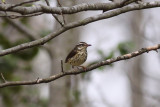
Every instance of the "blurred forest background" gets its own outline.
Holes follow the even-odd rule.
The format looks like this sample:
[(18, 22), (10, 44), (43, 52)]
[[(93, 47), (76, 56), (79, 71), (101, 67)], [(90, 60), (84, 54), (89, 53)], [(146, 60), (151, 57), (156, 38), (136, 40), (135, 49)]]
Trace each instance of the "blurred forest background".
[[(90, 72), (77, 75), (63, 77), (55, 81), (45, 84), (26, 86), (17, 86), (4, 88), (0, 89), (0, 107), (159, 107), (160, 103), (160, 95), (159, 91), (160, 87), (159, 80), (160, 82), (160, 54), (155, 52), (149, 52), (149, 53), (127, 60), (118, 62), (107, 66), (101, 67)], [(41, 47), (30, 48), (20, 52), (4, 56), (0, 58), (0, 71), (8, 81), (25, 80), (33, 80), (39, 77), (44, 78), (57, 73), (61, 70), (60, 60), (64, 61), (67, 55), (79, 41), (83, 41), (93, 45), (88, 50), (88, 58), (84, 65), (86, 66), (95, 62), (114, 57), (138, 50), (143, 47), (155, 45), (159, 43), (160, 39), (160, 16), (159, 14), (160, 8), (150, 9), (130, 12), (104, 20), (92, 23), (85, 26), (72, 29), (62, 34), (58, 37)], [(16, 19), (0, 18), (0, 49), (6, 49), (16, 45), (42, 37), (52, 32), (60, 27), (59, 23), (49, 14), (42, 15), (33, 17)], [(64, 18), (67, 23), (79, 20), (91, 16), (102, 13), (102, 11), (83, 12), (72, 15), (64, 15)], [(62, 6), (71, 6), (82, 3), (107, 2), (112, 2), (105, 0), (59, 0)], [(14, 4), (22, 2), (22, 0), (6, 0), (6, 3), (10, 3)], [(49, 0), (51, 6), (56, 6), (57, 4), (56, 0)], [(46, 1), (42, 0), (34, 4), (41, 4), (46, 5)], [(70, 65), (65, 64), (65, 70), (70, 69)], [(60, 14), (59, 17), (62, 21), (62, 17)], [(0, 83), (4, 80), (0, 78)]]

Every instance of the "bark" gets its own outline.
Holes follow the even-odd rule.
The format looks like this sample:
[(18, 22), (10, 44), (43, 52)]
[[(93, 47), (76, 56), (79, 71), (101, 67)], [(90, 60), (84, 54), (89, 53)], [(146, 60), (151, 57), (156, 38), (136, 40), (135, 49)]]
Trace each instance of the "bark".
[[(143, 95), (139, 95), (135, 92), (139, 91), (139, 92), (143, 90), (142, 87), (143, 89), (143, 77), (142, 73), (141, 64), (143, 58), (142, 56), (140, 57), (134, 58), (131, 62), (130, 64), (129, 62), (129, 70), (128, 68), (130, 81), (131, 89), (131, 98), (132, 104), (131, 102), (132, 107), (143, 107), (144, 103), (143, 99)], [(130, 32), (132, 36), (133, 40), (133, 41), (135, 44), (135, 49), (141, 48), (143, 43), (142, 38), (144, 34), (145, 33), (140, 30), (141, 29), (140, 26), (141, 28), (143, 18), (142, 13), (141, 11), (138, 11), (133, 14), (134, 15), (131, 19), (131, 32)]]

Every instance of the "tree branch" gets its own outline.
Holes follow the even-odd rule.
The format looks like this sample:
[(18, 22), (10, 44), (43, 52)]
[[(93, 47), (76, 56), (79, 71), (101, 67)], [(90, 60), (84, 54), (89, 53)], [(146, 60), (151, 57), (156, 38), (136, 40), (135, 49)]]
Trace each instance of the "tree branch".
[(0, 52), (0, 56), (2, 56), (16, 52), (20, 51), (21, 50), (37, 46), (42, 45), (54, 38), (58, 36), (62, 33), (70, 29), (75, 28), (81, 26), (83, 26), (92, 22), (93, 22), (104, 19), (116, 16), (123, 13), (135, 10), (137, 10), (149, 8), (160, 6), (160, 2), (149, 2), (151, 3), (147, 2), (149, 3), (138, 4), (130, 5), (111, 11), (110, 11), (106, 13), (101, 14), (86, 18), (86, 19), (80, 21), (74, 22), (67, 24), (61, 28), (54, 32), (42, 38), (35, 40), (34, 41), (22, 44), (19, 45), (8, 49), (3, 50)]
[[(52, 14), (52, 16), (56, 19), (58, 23), (62, 26), (64, 25), (58, 18), (56, 15)], [(45, 0), (46, 4), (49, 6), (50, 6), (50, 2), (49, 4), (48, 0)]]
[(43, 5), (39, 5), (31, 7), (26, 7), (20, 6), (12, 8), (11, 7), (15, 5), (11, 4), (0, 4), (0, 11), (9, 11), (19, 13), (24, 15), (25, 14), (31, 14), (35, 13), (40, 12), (46, 13), (57, 14), (61, 15), (62, 13), (65, 14), (71, 14), (83, 11), (90, 10), (108, 10), (119, 7), (120, 6), (122, 6), (122, 4), (118, 3), (96, 3), (92, 4), (81, 4), (70, 7), (52, 7)]
[(8, 10), (22, 5), (30, 3), (40, 1), (38, 0), (28, 0), (30, 1), (26, 1), (16, 4), (15, 4), (8, 8)]
[[(25, 36), (31, 40), (35, 40), (41, 37), (35, 32), (30, 29), (18, 21), (15, 21), (11, 19), (7, 18), (2, 18), (13, 26), (15, 27), (13, 28), (15, 28), (19, 31), (23, 33), (24, 35)], [(52, 51), (51, 51), (49, 46), (46, 45), (41, 47), (46, 50), (51, 58), (53, 58)]]
[[(61, 13), (64, 24), (66, 24), (65, 18), (62, 12)], [(61, 5), (59, 0), (57, 0), (58, 5), (61, 7), (63, 6)]]
[(149, 51), (153, 51), (153, 50), (157, 52), (158, 49), (160, 49), (160, 44), (157, 45), (145, 48), (143, 48), (138, 51), (137, 51), (127, 54), (120, 56), (119, 56), (116, 58), (112, 58), (107, 60), (101, 61), (88, 67), (87, 66), (85, 70), (83, 69), (72, 69), (68, 71), (62, 72), (60, 70), (61, 73), (54, 75), (51, 76), (47, 78), (39, 79), (40, 78), (30, 81), (19, 81), (9, 82), (9, 81), (5, 83), (0, 84), (0, 88), (12, 86), (27, 85), (32, 85), (36, 84), (47, 83), (55, 80), (59, 78), (63, 77), (67, 75), (74, 75), (86, 72), (91, 71), (99, 67), (112, 64), (112, 63), (117, 62), (123, 60), (130, 59), (137, 56), (142, 54), (146, 52), (148, 53)]
[(27, 38), (31, 39), (29, 40), (34, 40), (40, 38), (40, 37), (37, 33), (32, 30), (28, 28), (20, 22), (18, 21), (13, 20), (8, 18), (3, 18), (3, 20), (4, 20), (10, 24), (16, 29), (21, 32), (26, 36), (27, 36)]
[[(27, 14), (31, 14), (39, 12), (55, 14), (60, 14), (58, 15), (65, 14), (71, 14), (80, 12), (85, 11), (105, 10), (105, 11), (114, 9), (122, 7), (125, 5), (124, 2), (119, 3), (115, 3), (111, 2), (112, 3), (91, 3), (93, 4), (85, 3), (69, 7), (52, 7), (43, 5), (39, 5), (30, 7), (26, 7), (20, 6), (13, 8), (9, 9), (9, 8), (14, 5), (8, 4), (0, 4), (0, 11), (9, 11), (19, 13), (24, 15)], [(150, 4), (153, 4), (154, 6), (151, 7), (155, 7), (155, 3), (156, 5), (157, 3), (157, 8), (160, 4), (160, 2), (159, 1), (155, 1), (153, 2), (142, 2), (136, 5), (145, 5), (149, 4), (148, 6), (152, 6)], [(135, 1), (137, 0), (133, 0)]]
[(3, 75), (3, 73), (0, 73), (1, 77), (5, 84), (7, 82)]
[(44, 14), (45, 13), (40, 12), (38, 13), (31, 14), (23, 15), (15, 15), (11, 14), (11, 15), (4, 14), (0, 15), (0, 17), (7, 17), (13, 19), (19, 18), (30, 17), (36, 16)]

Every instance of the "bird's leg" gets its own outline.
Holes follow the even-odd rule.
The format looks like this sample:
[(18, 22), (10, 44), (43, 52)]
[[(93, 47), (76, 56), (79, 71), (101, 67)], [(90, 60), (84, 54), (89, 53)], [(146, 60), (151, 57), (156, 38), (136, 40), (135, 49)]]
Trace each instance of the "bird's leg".
[(78, 69), (81, 69), (79, 67), (83, 68), (84, 72), (85, 71), (88, 69), (86, 67), (82, 66), (72, 66), (73, 70), (75, 67)]
[(87, 68), (83, 66), (78, 66), (80, 67), (84, 68), (82, 69), (85, 70), (86, 72)]

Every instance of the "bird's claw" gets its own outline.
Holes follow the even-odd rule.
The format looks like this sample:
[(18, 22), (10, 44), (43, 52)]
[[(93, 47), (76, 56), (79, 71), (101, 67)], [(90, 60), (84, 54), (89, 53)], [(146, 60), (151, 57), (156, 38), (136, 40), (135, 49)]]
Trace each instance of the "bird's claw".
[(82, 67), (85, 72), (86, 72), (87, 68), (83, 66), (78, 66), (81, 67)]

